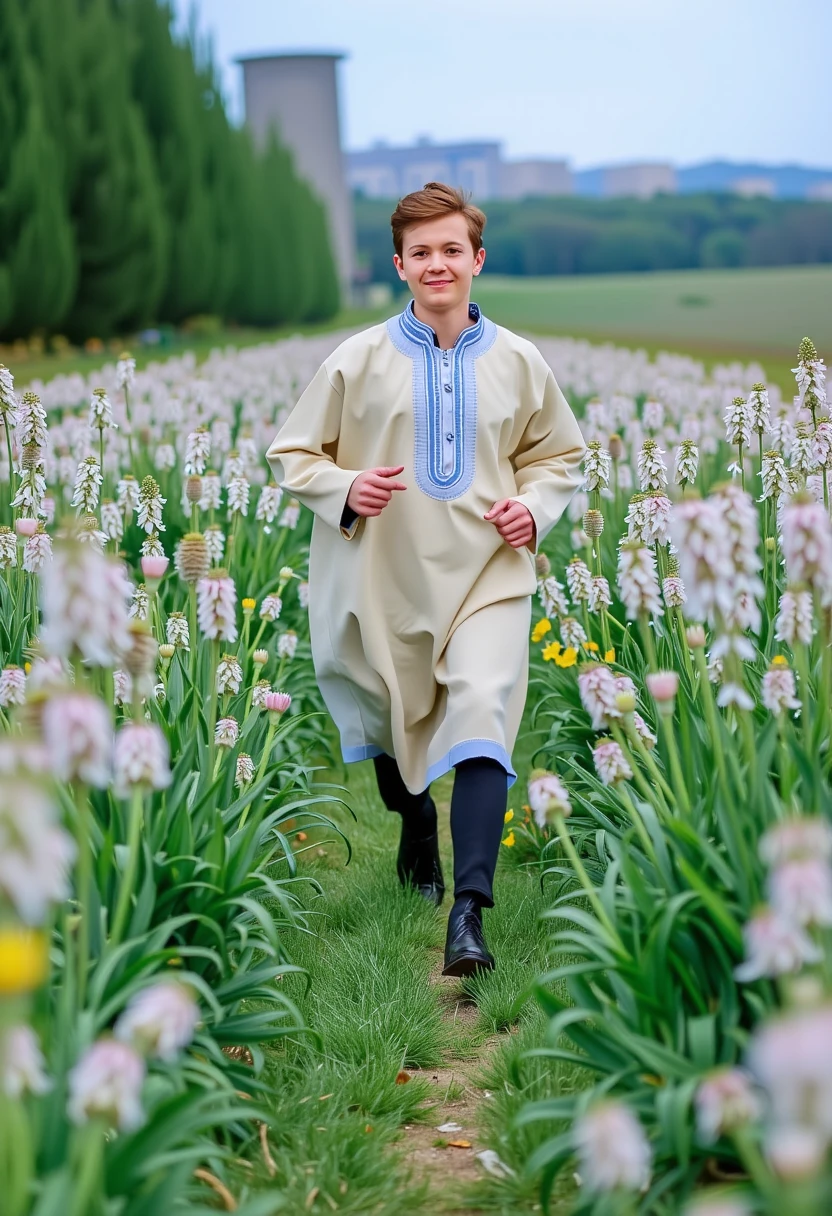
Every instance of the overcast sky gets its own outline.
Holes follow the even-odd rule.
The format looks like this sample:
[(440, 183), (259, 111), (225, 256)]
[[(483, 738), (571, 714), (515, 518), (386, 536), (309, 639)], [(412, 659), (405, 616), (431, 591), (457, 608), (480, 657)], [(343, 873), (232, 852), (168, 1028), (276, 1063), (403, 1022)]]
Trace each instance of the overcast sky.
[[(832, 0), (408, 0), (195, 0), (201, 31), (211, 33), (232, 110), (241, 117), (241, 69), (232, 62), (238, 54), (295, 50), (339, 50), (349, 56), (339, 67), (344, 145), (350, 149), (366, 147), (378, 139), (407, 144), (423, 133), (439, 141), (488, 138), (500, 139), (508, 156), (564, 156), (576, 167), (633, 159), (669, 159), (680, 165), (714, 157), (832, 166)], [(173, 0), (184, 21), (191, 0)]]

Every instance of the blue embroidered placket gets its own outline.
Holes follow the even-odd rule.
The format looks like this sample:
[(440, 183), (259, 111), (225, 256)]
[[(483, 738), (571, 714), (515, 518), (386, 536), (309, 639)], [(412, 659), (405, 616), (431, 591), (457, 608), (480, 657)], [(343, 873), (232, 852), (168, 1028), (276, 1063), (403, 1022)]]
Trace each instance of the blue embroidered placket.
[(476, 437), (477, 399), (475, 361), (491, 347), (496, 337), (496, 326), (482, 315), (478, 306), (472, 302), (468, 315), (474, 323), (463, 330), (450, 350), (441, 350), (433, 329), (415, 318), (412, 300), (402, 313), (387, 322), (388, 335), (397, 349), (411, 359), (413, 368), (414, 448), (414, 473), (419, 488), (430, 497), (447, 500), (459, 497), (470, 487), (474, 474)]

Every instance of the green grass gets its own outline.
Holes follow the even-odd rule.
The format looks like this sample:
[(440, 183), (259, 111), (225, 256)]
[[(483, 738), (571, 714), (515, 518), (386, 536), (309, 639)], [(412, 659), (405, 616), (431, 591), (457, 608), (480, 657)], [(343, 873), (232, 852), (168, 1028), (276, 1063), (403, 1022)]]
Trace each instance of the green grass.
[[(483, 1069), (481, 1082), (494, 1097), (483, 1108), (483, 1127), (490, 1144), (501, 1160), (513, 1171), (513, 1175), (499, 1180), (490, 1177), (473, 1191), (470, 1198), (483, 1210), (509, 1216), (519, 1213), (539, 1211), (539, 1181), (537, 1175), (529, 1176), (523, 1168), (533, 1152), (545, 1141), (566, 1129), (562, 1124), (542, 1121), (516, 1127), (513, 1121), (525, 1103), (567, 1094), (581, 1087), (585, 1078), (572, 1065), (538, 1058), (522, 1059), (524, 1053), (541, 1045), (547, 1021), (537, 1005), (533, 1005), (519, 1032), (505, 1043)], [(571, 1176), (565, 1171), (558, 1180), (554, 1190), (551, 1205), (552, 1216), (570, 1211), (569, 1201), (575, 1190)], [(519, 1084), (515, 1079), (515, 1069), (519, 1071)]]
[(561, 334), (645, 347), (651, 355), (660, 348), (689, 353), (710, 362), (736, 358), (761, 360), (770, 379), (786, 388), (800, 339), (808, 333), (827, 359), (832, 351), (832, 266), (809, 266), (542, 278), (482, 277), (477, 284), (476, 297), (492, 320), (509, 327), (542, 334)]
[[(428, 947), (441, 941), (440, 925), (434, 909), (413, 892), (401, 890), (393, 870), (398, 826), (368, 784), (371, 771), (351, 776), (349, 800), (359, 818), (356, 825), (343, 807), (330, 806), (331, 817), (348, 832), (355, 853), (347, 867), (345, 846), (334, 834), (310, 829), (305, 853), (299, 855), (300, 871), (319, 880), (324, 894), (309, 893), (308, 932), (294, 932), (286, 942), (293, 961), (309, 971), (309, 990), (298, 976), (287, 976), (284, 982), (320, 1041), (305, 1036), (283, 1042), (269, 1057), (269, 1080), (277, 1126), (269, 1136), (277, 1172), (272, 1180), (261, 1169), (255, 1182), (278, 1190), (289, 1212), (376, 1214), (423, 1211), (425, 1187), (413, 1180), (394, 1146), (401, 1123), (426, 1119), (427, 1084), (417, 1077), (405, 1084), (395, 1083), (400, 1069), (438, 1064), (449, 1042), (438, 1002), (430, 989)], [(334, 774), (317, 773), (316, 792), (325, 792), (318, 785)]]
[[(495, 883), (496, 907), (485, 912), (486, 937), (498, 964), (495, 970), (462, 982), (462, 992), (477, 1003), (475, 1016), (451, 1020), (443, 988), (430, 984), (430, 970), (444, 943), (445, 918), (452, 898), (452, 864), (447, 816), (454, 775), (449, 773), (431, 786), (439, 811), (447, 895), (440, 913), (398, 884), (394, 864), (401, 821), (380, 802), (371, 760), (358, 764), (318, 769), (314, 791), (344, 798), (357, 817), (336, 802), (321, 807), (349, 838), (354, 852), (348, 866), (346, 846), (333, 830), (311, 829), (298, 857), (300, 872), (318, 881), (324, 894), (308, 893), (307, 931), (294, 931), (286, 944), (294, 962), (307, 969), (311, 982), (308, 992), (299, 976), (287, 976), (283, 983), (321, 1039), (302, 1037), (284, 1042), (269, 1055), (268, 1067), (277, 1127), (268, 1134), (277, 1173), (269, 1178), (260, 1161), (247, 1184), (276, 1190), (291, 1212), (393, 1213), (426, 1211), (487, 1212), (515, 1216), (538, 1211), (538, 1180), (522, 1173), (527, 1153), (553, 1130), (544, 1126), (513, 1130), (509, 1122), (526, 1098), (564, 1090), (579, 1083), (574, 1070), (538, 1063), (526, 1068), (520, 1089), (513, 1083), (511, 1066), (521, 1051), (539, 1042), (545, 1020), (529, 991), (530, 982), (548, 967), (548, 924), (540, 918), (548, 902), (533, 867), (519, 865), (520, 851), (502, 848)], [(395, 1083), (399, 1070), (439, 1067), (458, 1068), (493, 1095), (481, 1108), (479, 1146), (488, 1145), (516, 1172), (507, 1182), (484, 1173), (476, 1184), (441, 1178), (441, 1203), (409, 1165), (402, 1139), (402, 1124), (441, 1123), (428, 1099), (429, 1083), (416, 1072), (406, 1084)], [(531, 763), (531, 737), (521, 735), (514, 757), (519, 779), (509, 792), (509, 805), (520, 813)]]
[[(286, 1212), (377, 1214), (438, 1211), (503, 1213), (512, 1216), (538, 1211), (537, 1179), (522, 1176), (524, 1157), (549, 1129), (510, 1130), (510, 1120), (525, 1097), (575, 1082), (537, 1063), (519, 1090), (512, 1083), (510, 1065), (520, 1051), (538, 1041), (544, 1022), (528, 986), (548, 966), (548, 924), (539, 917), (548, 903), (533, 869), (518, 864), (519, 851), (502, 848), (495, 882), (496, 908), (485, 911), (487, 940), (498, 961), (497, 969), (461, 983), (461, 992), (476, 1002), (476, 1012), (459, 1021), (449, 1015), (448, 990), (430, 982), (430, 973), (444, 944), (445, 918), (453, 897), (448, 812), (454, 774), (448, 774), (431, 786), (439, 811), (447, 895), (441, 912), (399, 886), (394, 867), (401, 820), (381, 804), (371, 760), (360, 764), (319, 768), (314, 774), (314, 792), (344, 799), (357, 818), (339, 801), (318, 805), (349, 838), (353, 852), (348, 865), (345, 842), (332, 829), (309, 828), (306, 841), (296, 845), (300, 877), (312, 878), (306, 898), (306, 928), (291, 931), (286, 944), (293, 961), (307, 970), (310, 983), (293, 974), (281, 981), (319, 1037), (303, 1035), (284, 1040), (268, 1054), (266, 1075), (275, 1121), (267, 1138), (276, 1172), (271, 1176), (256, 1144), (248, 1155), (252, 1165), (238, 1180), (248, 1191), (271, 1190)], [(478, 1147), (492, 1146), (517, 1175), (505, 1183), (485, 1173), (475, 1185), (451, 1177), (439, 1179), (441, 1202), (408, 1160), (404, 1124), (439, 1125), (435, 1088), (417, 1070), (405, 1084), (395, 1082), (399, 1071), (437, 1068), (459, 1069), (493, 1094), (481, 1112)], [(520, 779), (509, 792), (509, 804), (519, 812), (530, 762), (530, 738), (521, 739), (514, 753)]]

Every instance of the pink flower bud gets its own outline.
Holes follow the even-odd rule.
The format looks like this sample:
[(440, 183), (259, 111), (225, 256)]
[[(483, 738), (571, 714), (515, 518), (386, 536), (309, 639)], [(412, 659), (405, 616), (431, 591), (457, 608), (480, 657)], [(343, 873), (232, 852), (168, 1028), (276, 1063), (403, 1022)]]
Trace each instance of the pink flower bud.
[(705, 646), (706, 639), (704, 627), (700, 624), (695, 624), (688, 627), (686, 631), (686, 640), (689, 647), (693, 649)]
[(15, 520), (15, 529), (18, 535), (22, 537), (30, 537), (34, 535), (37, 530), (38, 524), (37, 519), (20, 517)]
[(283, 713), (288, 709), (291, 703), (292, 699), (290, 695), (282, 692), (270, 692), (265, 695), (263, 703), (266, 710), (277, 713)]
[(648, 674), (646, 678), (648, 689), (657, 702), (662, 703), (672, 702), (676, 697), (678, 686), (678, 674), (674, 671), (662, 671)]
[(141, 556), (141, 565), (142, 571), (146, 579), (153, 579), (158, 580), (163, 577), (169, 563), (168, 556)]

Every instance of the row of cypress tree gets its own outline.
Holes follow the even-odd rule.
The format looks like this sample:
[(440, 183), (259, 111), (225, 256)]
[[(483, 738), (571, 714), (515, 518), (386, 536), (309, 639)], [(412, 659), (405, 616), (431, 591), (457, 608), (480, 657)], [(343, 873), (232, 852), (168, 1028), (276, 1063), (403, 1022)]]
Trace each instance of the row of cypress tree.
[(328, 318), (338, 310), (339, 292), (323, 206), (294, 171), (289, 153), (273, 138), (265, 150), (254, 151), (248, 132), (229, 123), (211, 61), (172, 32), (172, 12), (161, 0), (1, 0), (0, 19), (0, 338), (27, 337), (36, 331), (65, 333), (73, 339), (129, 332), (153, 322), (177, 322), (207, 312), (242, 324), (263, 325)]

